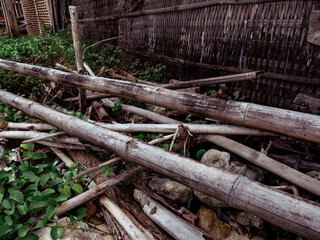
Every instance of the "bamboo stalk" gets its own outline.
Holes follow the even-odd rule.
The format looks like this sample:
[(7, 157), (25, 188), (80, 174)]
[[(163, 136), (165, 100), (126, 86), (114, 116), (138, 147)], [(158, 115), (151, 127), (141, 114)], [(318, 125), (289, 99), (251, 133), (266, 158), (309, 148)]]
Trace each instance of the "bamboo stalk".
[(249, 73), (244, 73), (231, 75), (208, 78), (196, 80), (192, 80), (184, 82), (174, 83), (161, 85), (161, 87), (168, 89), (179, 89), (193, 87), (207, 86), (215, 84), (232, 82), (239, 81), (245, 81), (252, 80), (256, 79), (256, 72), (247, 72)]
[(199, 115), (238, 125), (250, 127), (282, 134), (292, 137), (320, 144), (320, 118), (319, 116), (287, 110), (264, 106), (251, 103), (230, 101), (208, 97), (197, 94), (193, 94), (164, 89), (160, 87), (156, 87), (135, 83), (118, 80), (82, 75), (78, 75), (57, 70), (8, 61), (0, 59), (0, 68), (10, 70), (37, 77), (49, 80), (62, 84), (70, 85), (91, 90), (113, 94), (122, 97), (153, 104), (168, 108)]
[(139, 202), (143, 209), (144, 213), (163, 229), (171, 236), (175, 239), (179, 240), (186, 239), (202, 240), (207, 239), (212, 239), (210, 235), (206, 234), (195, 226), (182, 219), (171, 212), (148, 196), (140, 190), (136, 189), (134, 191), (134, 198)]
[[(179, 121), (166, 117), (160, 114), (155, 113), (147, 110), (124, 104), (121, 104), (121, 109), (125, 111), (144, 116), (150, 119), (151, 120), (161, 123), (170, 123), (175, 124), (179, 123)], [(113, 108), (115, 103), (112, 101), (108, 99), (101, 99), (101, 102), (102, 100), (104, 106), (111, 108)]]
[(117, 205), (106, 196), (100, 196), (99, 201), (115, 218), (119, 223), (125, 230), (133, 240), (148, 240), (148, 239), (140, 230), (124, 213)]
[[(78, 14), (77, 7), (75, 6), (69, 6), (71, 25), (73, 40), (76, 59), (77, 68), (77, 72), (81, 74), (83, 74), (85, 71), (81, 47), (80, 34), (80, 30), (78, 24)], [(82, 89), (79, 88), (79, 104), (80, 110), (82, 114), (85, 114), (87, 105), (86, 91)]]
[[(187, 128), (189, 132), (196, 134), (204, 134), (239, 135), (243, 135), (264, 136), (275, 136), (275, 134), (270, 133), (248, 128), (236, 126), (229, 125), (207, 124), (183, 124), (183, 127)], [(182, 123), (180, 124), (106, 124), (100, 125), (108, 129), (119, 132), (143, 132), (166, 133), (174, 133), (176, 130)], [(147, 115), (140, 113), (141, 116), (147, 117), (153, 113), (149, 111)], [(160, 115), (155, 113), (153, 114)]]
[[(87, 95), (87, 100), (99, 99), (108, 97), (112, 96), (110, 94), (106, 94), (100, 93), (101, 94), (97, 94)], [(75, 97), (71, 98), (67, 98), (63, 100), (63, 102), (78, 101), (79, 101), (79, 98), (78, 97)]]
[(10, 129), (15, 129), (30, 130), (47, 131), (52, 130), (53, 126), (50, 125), (45, 123), (19, 123), (7, 122), (7, 128)]
[[(218, 169), (212, 168), (193, 160), (147, 144), (139, 140), (94, 125), (75, 117), (63, 114), (40, 104), (4, 91), (0, 89), (0, 101), (19, 109), (27, 114), (38, 118), (54, 126), (58, 127), (69, 134), (74, 135), (91, 143), (109, 149), (118, 155), (130, 161), (140, 164), (197, 190), (205, 193), (227, 203), (229, 206), (253, 213), (270, 222), (307, 238), (320, 239), (320, 205), (316, 203), (278, 191), (242, 176), (232, 174)], [(62, 214), (81, 202), (79, 200), (85, 195), (81, 194), (76, 197), (65, 202), (58, 210), (57, 215)], [(119, 180), (118, 176), (106, 182), (102, 187), (110, 186), (110, 181)], [(85, 192), (86, 201), (91, 200), (92, 192)], [(103, 192), (103, 187), (92, 190), (94, 192)]]

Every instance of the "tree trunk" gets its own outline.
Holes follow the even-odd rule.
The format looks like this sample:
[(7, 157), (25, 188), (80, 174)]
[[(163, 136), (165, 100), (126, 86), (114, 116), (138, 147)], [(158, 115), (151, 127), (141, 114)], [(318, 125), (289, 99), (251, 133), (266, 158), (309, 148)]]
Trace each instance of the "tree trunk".
[[(229, 206), (253, 213), (274, 224), (282, 227), (304, 237), (314, 239), (320, 239), (320, 205), (316, 203), (276, 190), (242, 176), (232, 174), (215, 168), (210, 167), (188, 158), (172, 153), (160, 148), (149, 145), (139, 140), (103, 128), (89, 123), (78, 118), (61, 113), (37, 103), (4, 91), (0, 89), (0, 101), (19, 109), (29, 115), (36, 117), (53, 125), (68, 133), (76, 136), (93, 144), (109, 149), (118, 155), (128, 160), (142, 165), (197, 190), (207, 194), (227, 203)], [(76, 197), (81, 197), (81, 194)]]

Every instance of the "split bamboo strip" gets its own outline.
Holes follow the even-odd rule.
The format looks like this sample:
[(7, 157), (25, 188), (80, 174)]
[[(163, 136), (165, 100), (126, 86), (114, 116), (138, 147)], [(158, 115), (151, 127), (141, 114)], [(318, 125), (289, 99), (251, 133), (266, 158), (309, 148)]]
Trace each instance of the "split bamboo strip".
[(53, 69), (41, 67), (4, 60), (0, 59), (0, 68), (10, 70), (63, 84), (91, 90), (113, 94), (118, 96), (148, 103), (184, 112), (196, 114), (230, 123), (278, 133), (319, 144), (320, 142), (320, 117), (315, 115), (308, 114), (259, 105), (251, 103), (230, 101), (194, 94), (169, 90), (159, 87), (149, 86), (141, 84), (112, 79), (73, 74)]
[[(74, 135), (91, 143), (109, 149), (118, 155), (130, 161), (140, 164), (197, 190), (205, 193), (227, 203), (229, 206), (253, 213), (270, 222), (307, 238), (320, 239), (320, 205), (316, 203), (278, 191), (242, 176), (232, 174), (218, 169), (212, 168), (193, 160), (147, 144), (139, 140), (103, 128), (92, 124), (75, 117), (64, 114), (8, 92), (0, 90), (0, 101), (19, 109), (29, 115), (35, 117), (61, 129), (69, 134)], [(64, 203), (58, 210), (56, 214), (58, 215), (68, 211), (67, 205), (73, 207), (79, 203), (78, 199), (84, 195), (81, 194), (76, 197)], [(106, 182), (104, 186), (108, 186), (115, 178)], [(103, 188), (96, 188), (92, 191), (103, 191)]]
[(241, 81), (245, 81), (252, 80), (256, 79), (257, 73), (255, 72), (250, 72), (246, 73), (236, 74), (231, 75), (209, 78), (194, 80), (187, 81), (183, 82), (167, 84), (161, 85), (161, 87), (168, 89), (178, 89), (194, 87), (207, 86), (216, 84), (232, 82)]
[[(179, 121), (163, 116), (163, 115), (152, 112), (149, 111), (144, 109), (133, 106), (128, 105), (124, 104), (121, 104), (121, 109), (125, 111), (141, 115), (146, 117), (150, 119), (151, 120), (161, 123), (170, 123), (175, 124), (179, 123)], [(114, 107), (114, 102), (108, 99), (101, 99), (101, 102), (102, 100), (104, 106), (111, 108)]]
[(59, 136), (67, 134), (66, 133), (62, 131), (63, 132), (51, 133), (53, 134), (48, 134), (45, 136), (43, 136), (27, 140), (25, 140), (22, 142), (23, 144), (33, 142), (40, 140), (41, 140), (54, 137)]

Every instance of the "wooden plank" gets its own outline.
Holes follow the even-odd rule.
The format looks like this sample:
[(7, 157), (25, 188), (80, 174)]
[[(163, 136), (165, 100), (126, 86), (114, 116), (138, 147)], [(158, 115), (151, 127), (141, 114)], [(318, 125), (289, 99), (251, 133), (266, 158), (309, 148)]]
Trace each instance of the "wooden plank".
[(1, 0), (1, 3), (5, 20), (7, 31), (9, 33), (9, 37), (12, 38), (19, 36), (19, 32), (18, 27), (16, 16), (13, 5), (13, 2), (10, 0)]
[(318, 46), (320, 46), (320, 10), (313, 10), (311, 13), (309, 23), (309, 27), (307, 41), (312, 44), (314, 44)]

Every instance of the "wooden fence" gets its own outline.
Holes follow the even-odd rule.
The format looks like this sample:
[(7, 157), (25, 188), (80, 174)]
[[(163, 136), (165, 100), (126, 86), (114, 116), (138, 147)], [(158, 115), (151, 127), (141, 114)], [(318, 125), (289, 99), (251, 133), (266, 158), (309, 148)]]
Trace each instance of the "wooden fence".
[(241, 82), (229, 85), (234, 90), (239, 90), (241, 95), (245, 95), (249, 101), (273, 106), (289, 108), (294, 98), (299, 92), (316, 95), (320, 93), (319, 85), (320, 81), (320, 47), (315, 42), (309, 43), (308, 38), (309, 25), (311, 24), (310, 18), (315, 15), (320, 8), (320, 2), (316, 0), (275, 1), (271, 0), (227, 0), (223, 1), (215, 0), (177, 0), (173, 1), (161, 0), (129, 1), (99, 0), (101, 1), (75, 0), (71, 4), (79, 5), (82, 10), (81, 21), (87, 33), (98, 32), (105, 37), (123, 36), (119, 41), (120, 48), (131, 58), (143, 57), (156, 62), (162, 62), (168, 66), (166, 77), (186, 80), (256, 70), (260, 70), (265, 72), (261, 78), (251, 82)]

